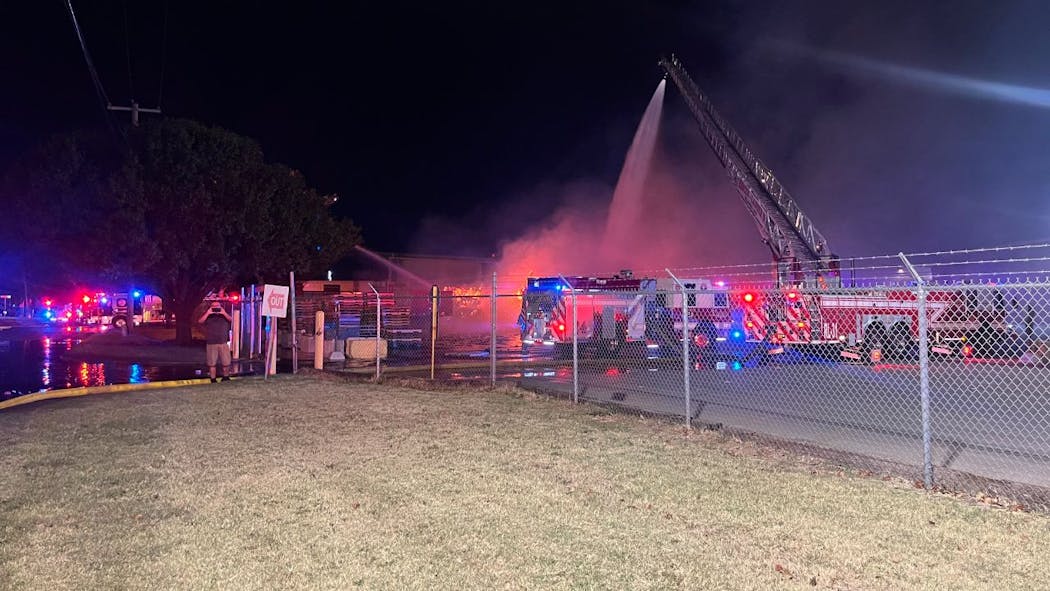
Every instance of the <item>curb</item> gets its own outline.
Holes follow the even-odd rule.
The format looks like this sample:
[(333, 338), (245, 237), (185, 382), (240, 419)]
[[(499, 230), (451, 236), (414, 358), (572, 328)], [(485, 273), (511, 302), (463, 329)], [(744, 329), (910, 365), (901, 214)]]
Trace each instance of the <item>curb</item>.
[(30, 403), (54, 399), (76, 397), (92, 395), (155, 389), (172, 388), (211, 383), (208, 377), (200, 378), (129, 384), (116, 384), (101, 386), (53, 390), (15, 397), (5, 401), (0, 402), (0, 411), (10, 408)]

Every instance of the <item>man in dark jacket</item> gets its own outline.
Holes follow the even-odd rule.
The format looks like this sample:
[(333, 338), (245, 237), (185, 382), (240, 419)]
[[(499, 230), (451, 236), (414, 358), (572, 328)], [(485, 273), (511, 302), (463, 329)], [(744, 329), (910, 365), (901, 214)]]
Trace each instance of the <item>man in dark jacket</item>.
[(208, 309), (201, 316), (197, 321), (203, 325), (206, 341), (206, 360), (209, 371), (209, 376), (212, 383), (217, 382), (216, 363), (221, 362), (223, 368), (222, 381), (229, 381), (231, 358), (229, 343), (232, 319), (219, 302), (212, 302)]

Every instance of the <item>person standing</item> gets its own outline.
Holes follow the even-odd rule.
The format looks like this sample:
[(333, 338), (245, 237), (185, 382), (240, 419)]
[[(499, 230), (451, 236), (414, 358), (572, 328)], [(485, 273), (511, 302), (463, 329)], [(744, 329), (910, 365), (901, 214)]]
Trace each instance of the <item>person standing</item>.
[(230, 381), (231, 354), (229, 346), (229, 342), (232, 319), (219, 302), (212, 302), (209, 307), (197, 321), (203, 325), (206, 341), (206, 362), (208, 367), (210, 379), (212, 383), (218, 382), (216, 365), (221, 362), (222, 368), (222, 381)]

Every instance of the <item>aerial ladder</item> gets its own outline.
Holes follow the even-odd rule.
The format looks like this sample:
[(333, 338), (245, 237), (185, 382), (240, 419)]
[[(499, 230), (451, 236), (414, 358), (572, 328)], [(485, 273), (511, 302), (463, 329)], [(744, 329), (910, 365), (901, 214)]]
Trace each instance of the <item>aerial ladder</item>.
[(772, 251), (777, 285), (820, 288), (840, 286), (839, 259), (831, 251), (825, 238), (764, 163), (752, 152), (728, 122), (716, 111), (708, 97), (700, 90), (677, 57), (661, 58), (659, 64), (678, 88), (698, 124), (703, 135), (726, 171), (758, 228), (762, 240)]

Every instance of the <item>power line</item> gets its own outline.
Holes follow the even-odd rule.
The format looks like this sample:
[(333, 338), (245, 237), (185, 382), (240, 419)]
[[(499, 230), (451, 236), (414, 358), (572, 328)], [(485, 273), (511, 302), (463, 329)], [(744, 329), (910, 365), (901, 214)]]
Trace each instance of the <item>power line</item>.
[(97, 94), (103, 109), (107, 110), (111, 103), (105, 92), (103, 85), (92, 61), (85, 41), (70, 0), (66, 0), (66, 4), (74, 26), (82, 51), (85, 60)]

